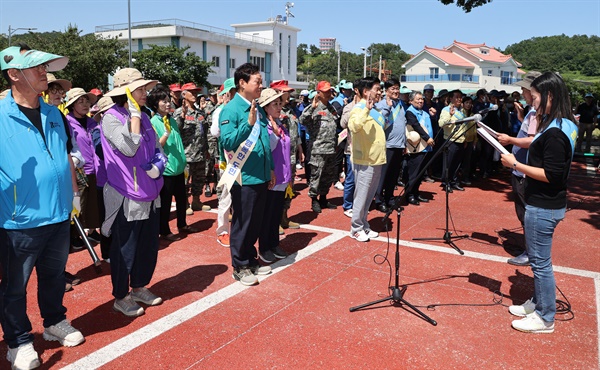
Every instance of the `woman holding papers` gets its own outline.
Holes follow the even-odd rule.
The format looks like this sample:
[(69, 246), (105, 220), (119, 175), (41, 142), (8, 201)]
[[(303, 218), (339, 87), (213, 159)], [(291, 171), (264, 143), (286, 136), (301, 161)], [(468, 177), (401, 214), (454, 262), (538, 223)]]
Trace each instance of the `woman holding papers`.
[(534, 277), (534, 296), (522, 305), (509, 307), (510, 313), (525, 318), (511, 322), (514, 328), (521, 331), (535, 333), (552, 333), (554, 329), (554, 317), (556, 312), (555, 293), (555, 283), (551, 259), (552, 236), (557, 225), (564, 217), (566, 207), (567, 181), (578, 130), (570, 108), (571, 105), (567, 88), (560, 76), (552, 72), (546, 72), (534, 80), (531, 85), (531, 92), (538, 123), (537, 132), (529, 148), (527, 164), (523, 164), (517, 161), (513, 154), (502, 154), (501, 159), (504, 166), (517, 170), (525, 174), (525, 198), (526, 206), (524, 223), (527, 249)]

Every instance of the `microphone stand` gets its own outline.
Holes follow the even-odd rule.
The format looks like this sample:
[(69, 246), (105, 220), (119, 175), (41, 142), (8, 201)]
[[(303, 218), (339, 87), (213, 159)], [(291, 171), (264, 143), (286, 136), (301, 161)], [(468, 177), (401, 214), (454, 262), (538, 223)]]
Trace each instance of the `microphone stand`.
[[(424, 167), (417, 177), (420, 178), (424, 172), (438, 155), (439, 155), (440, 151), (443, 152), (444, 172), (441, 179), (445, 179), (445, 184), (444, 188), (445, 192), (445, 228), (443, 237), (412, 238), (413, 240), (426, 241), (433, 241), (440, 240), (454, 249), (461, 255), (465, 254), (453, 241), (470, 237), (467, 235), (455, 235), (453, 236), (451, 231), (449, 231), (449, 219), (450, 215), (449, 198), (450, 187), (448, 155), (448, 148), (451, 143), (455, 143), (457, 139), (462, 136), (475, 125), (477, 124), (477, 120), (473, 120), (473, 121), (464, 132), (456, 137), (454, 137), (461, 126), (456, 126), (450, 136), (444, 143), (441, 148), (429, 161)], [(467, 124), (465, 122), (460, 125)]]
[[(352, 312), (387, 301), (390, 301), (401, 306), (405, 305), (409, 308), (417, 315), (434, 326), (437, 326), (437, 322), (428, 316), (413, 305), (404, 299), (404, 295), (408, 287), (407, 285), (399, 285), (399, 279), (400, 257), (399, 251), (400, 231), (400, 224), (401, 214), (404, 208), (401, 206), (402, 202), (401, 200), (407, 198), (408, 190), (412, 190), (416, 183), (414, 180), (411, 184), (410, 182), (400, 195), (396, 197), (393, 203), (385, 214), (382, 220), (386, 225), (387, 230), (387, 221), (392, 212), (395, 210), (397, 214), (397, 221), (395, 259), (395, 277), (394, 286), (389, 287), (391, 294), (384, 298), (349, 308), (349, 311)], [(416, 178), (419, 180), (426, 170), (426, 166), (419, 173)]]

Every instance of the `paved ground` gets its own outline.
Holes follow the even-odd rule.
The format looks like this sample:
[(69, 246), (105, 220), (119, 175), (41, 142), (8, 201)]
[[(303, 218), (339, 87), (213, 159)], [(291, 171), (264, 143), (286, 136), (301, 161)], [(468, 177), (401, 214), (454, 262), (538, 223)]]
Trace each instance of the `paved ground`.
[[(511, 329), (507, 305), (524, 302), (533, 293), (531, 269), (505, 264), (522, 234), (511, 200), (508, 171), (449, 196), (452, 233), (469, 237), (454, 242), (466, 254), (460, 255), (442, 241), (413, 241), (422, 237), (443, 237), (445, 222), (445, 198), (438, 183), (423, 185), (424, 195), (434, 200), (428, 204), (405, 207), (400, 219), (400, 283), (407, 287), (403, 297), (437, 322), (435, 327), (406, 307), (387, 303), (350, 313), (348, 308), (388, 296), (394, 262), (397, 215), (392, 215), (393, 230), (385, 234), (382, 214), (375, 210), (369, 214), (373, 229), (383, 232), (377, 240), (362, 244), (348, 237), (349, 219), (339, 210), (327, 210), (317, 216), (311, 212), (304, 185), (298, 184), (301, 195), (292, 202), (291, 219), (303, 224), (300, 230), (287, 230), (280, 245), (293, 255), (274, 264), (274, 274), (261, 278), (259, 286), (244, 287), (232, 280), (229, 251), (215, 242), (216, 213), (198, 212), (187, 220), (202, 231), (175, 243), (162, 242), (156, 273), (150, 288), (166, 300), (161, 306), (148, 308), (144, 316), (131, 320), (112, 311), (109, 265), (103, 263), (101, 275), (95, 272), (86, 251), (71, 254), (67, 270), (81, 276), (84, 281), (64, 297), (70, 321), (87, 336), (84, 345), (64, 349), (41, 339), (42, 327), (36, 300), (36, 276), (31, 279), (28, 309), (35, 333), (35, 346), (42, 356), (43, 368), (93, 369), (150, 369), (277, 368), (344, 369), (373, 368), (499, 369), (538, 368), (597, 369), (599, 365), (600, 256), (600, 216), (598, 177), (590, 164), (578, 163), (573, 166), (568, 216), (557, 228), (553, 248), (553, 259), (560, 299), (571, 304), (572, 313), (558, 315), (555, 333), (548, 335), (524, 334)], [(6, 368), (5, 346), (0, 346), (0, 368)], [(341, 205), (341, 191), (331, 190), (333, 202)], [(214, 195), (206, 202), (216, 208)]]

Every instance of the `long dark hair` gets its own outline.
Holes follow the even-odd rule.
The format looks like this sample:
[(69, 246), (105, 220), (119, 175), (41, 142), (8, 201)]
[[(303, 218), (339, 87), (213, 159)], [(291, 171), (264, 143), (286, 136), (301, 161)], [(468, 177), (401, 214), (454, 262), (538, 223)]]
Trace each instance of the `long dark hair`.
[[(544, 131), (553, 120), (557, 119), (560, 125), (562, 117), (575, 123), (576, 121), (571, 110), (571, 103), (567, 87), (563, 80), (557, 73), (551, 72), (545, 72), (534, 80), (530, 87), (540, 93), (541, 97), (540, 104), (536, 113), (538, 124), (537, 133)], [(549, 114), (545, 114), (549, 101), (549, 96), (551, 96), (552, 101)]]

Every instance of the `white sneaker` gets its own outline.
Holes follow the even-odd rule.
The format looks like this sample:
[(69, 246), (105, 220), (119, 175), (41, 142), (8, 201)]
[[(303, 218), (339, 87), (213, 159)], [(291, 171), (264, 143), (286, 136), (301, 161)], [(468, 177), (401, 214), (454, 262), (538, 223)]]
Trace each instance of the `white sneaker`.
[(364, 230), (362, 230), (353, 234), (351, 232), (351, 238), (355, 239), (360, 242), (366, 242), (370, 240)]
[(343, 191), (344, 189), (344, 185), (339, 181), (337, 181), (334, 186), (337, 190)]
[(364, 231), (368, 238), (373, 239), (373, 238), (377, 238), (379, 235), (379, 233), (377, 232), (375, 232), (369, 229), (365, 229)]
[(16, 348), (8, 348), (7, 356), (7, 360), (11, 363), (11, 369), (25, 370), (34, 369), (40, 366), (41, 364), (39, 360), (38, 355), (33, 346), (32, 342), (23, 344)]
[(554, 322), (545, 322), (535, 311), (522, 319), (512, 321), (512, 327), (517, 330), (524, 332), (535, 333), (553, 333), (554, 329)]
[(299, 163), (296, 164), (296, 169), (298, 169), (298, 170), (303, 168), (301, 164)]
[(340, 180), (343, 180), (341, 181), (345, 180), (346, 176), (345, 172), (341, 172), (339, 175)]
[(344, 214), (345, 215), (350, 218), (352, 218), (353, 213), (352, 209), (348, 209), (343, 212)]
[(528, 315), (533, 313), (535, 311), (535, 307), (536, 305), (532, 302), (532, 298), (531, 298), (521, 305), (511, 305), (509, 308), (509, 312), (513, 315), (521, 317), (524, 317)]

